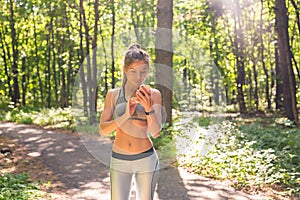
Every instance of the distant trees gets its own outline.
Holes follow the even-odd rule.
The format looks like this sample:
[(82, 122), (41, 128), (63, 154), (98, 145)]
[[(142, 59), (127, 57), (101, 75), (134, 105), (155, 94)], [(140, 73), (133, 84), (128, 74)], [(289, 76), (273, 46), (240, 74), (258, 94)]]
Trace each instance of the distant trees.
[[(146, 48), (155, 45), (155, 51), (149, 51), (156, 64), (155, 75), (151, 80), (162, 93), (168, 117), (167, 121), (171, 124), (172, 108), (181, 108), (200, 111), (207, 106), (223, 106), (225, 102), (238, 112), (247, 114), (249, 112), (283, 110), (288, 118), (294, 121), (298, 120), (299, 93), (300, 75), (299, 71), (300, 49), (300, 29), (299, 6), (297, 1), (247, 1), (193, 0), (189, 1), (179, 0), (144, 0), (140, 1), (128, 0), (114, 1), (93, 0), (88, 2), (83, 0), (57, 1), (40, 0), (34, 1), (15, 1), (9, 0), (3, 2), (0, 8), (0, 68), (0, 100), (3, 105), (46, 107), (66, 107), (71, 105), (73, 98), (80, 99), (84, 115), (90, 118), (90, 123), (95, 123), (97, 108), (107, 90), (118, 86), (121, 80), (122, 54), (130, 43), (137, 42)], [(78, 74), (80, 81), (80, 91), (75, 90), (77, 96), (72, 95), (74, 80)], [(152, 41), (154, 33), (142, 33), (141, 28), (152, 27), (156, 29), (155, 34), (156, 41)], [(172, 35), (171, 30), (178, 33), (182, 40), (176, 41)], [(173, 79), (173, 72), (180, 77), (181, 83)], [(133, 31), (134, 35), (122, 34)], [(174, 95), (174, 89), (178, 94)], [(101, 80), (97, 79), (100, 74)]]

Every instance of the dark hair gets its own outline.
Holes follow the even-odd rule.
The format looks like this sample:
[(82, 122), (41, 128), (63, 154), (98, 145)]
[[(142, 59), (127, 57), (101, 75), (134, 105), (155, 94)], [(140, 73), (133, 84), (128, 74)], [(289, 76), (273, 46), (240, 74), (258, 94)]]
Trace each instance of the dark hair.
[(123, 72), (124, 74), (123, 81), (122, 85), (124, 86), (127, 80), (127, 78), (125, 72), (131, 64), (137, 61), (144, 61), (148, 66), (149, 68), (150, 62), (150, 57), (148, 53), (142, 49), (140, 45), (138, 44), (133, 44), (129, 46), (125, 54), (123, 62)]
[(139, 44), (132, 44), (127, 50), (125, 54), (123, 63), (124, 65), (124, 69), (127, 69), (132, 63), (136, 61), (140, 61), (142, 60), (149, 66), (150, 61), (150, 57), (148, 53), (143, 50)]

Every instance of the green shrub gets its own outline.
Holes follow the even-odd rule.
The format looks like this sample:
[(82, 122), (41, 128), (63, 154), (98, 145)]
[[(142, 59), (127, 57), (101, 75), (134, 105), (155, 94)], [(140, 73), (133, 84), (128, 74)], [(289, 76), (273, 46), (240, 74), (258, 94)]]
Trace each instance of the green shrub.
[[(263, 124), (255, 123), (243, 125), (239, 127), (234, 123), (228, 121), (224, 121), (220, 124), (210, 125), (207, 127), (208, 133), (206, 136), (200, 135), (198, 139), (193, 142), (197, 144), (194, 149), (182, 158), (182, 164), (191, 167), (197, 173), (211, 177), (223, 179), (230, 179), (238, 186), (245, 187), (243, 186), (259, 187), (265, 184), (281, 184), (285, 189), (286, 193), (300, 194), (300, 165), (299, 142), (300, 134), (299, 129), (274, 126), (267, 127)], [(199, 144), (206, 147), (211, 146), (204, 155)], [(215, 125), (214, 132), (210, 129)], [(211, 134), (216, 131), (218, 134)]]
[(33, 108), (21, 107), (20, 107), (4, 112), (2, 111), (0, 116), (1, 120), (23, 124), (33, 124), (41, 126), (51, 126), (59, 128), (70, 129), (74, 129), (75, 124), (75, 120), (72, 112), (72, 108), (71, 107), (62, 109), (61, 108), (55, 109), (57, 108), (43, 109), (41, 110)]
[(0, 175), (0, 200), (14, 199), (21, 200), (39, 199), (44, 193), (40, 190), (39, 186), (35, 183), (31, 183), (28, 179), (28, 175), (25, 173), (21, 174), (17, 174), (17, 175), (10, 174), (6, 174)]

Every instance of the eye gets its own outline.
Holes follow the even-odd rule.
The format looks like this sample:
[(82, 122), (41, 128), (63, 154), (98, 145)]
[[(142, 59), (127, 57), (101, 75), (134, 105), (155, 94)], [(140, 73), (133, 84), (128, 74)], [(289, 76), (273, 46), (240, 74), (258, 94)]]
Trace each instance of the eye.
[(142, 75), (143, 74), (147, 73), (147, 71), (141, 71)]

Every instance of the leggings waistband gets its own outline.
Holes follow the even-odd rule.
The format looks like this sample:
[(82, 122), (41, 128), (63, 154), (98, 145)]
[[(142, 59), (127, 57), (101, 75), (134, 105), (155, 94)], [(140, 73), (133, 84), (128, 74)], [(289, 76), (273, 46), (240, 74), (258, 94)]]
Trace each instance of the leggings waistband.
[(129, 155), (125, 154), (115, 153), (117, 152), (112, 151), (112, 157), (115, 158), (123, 160), (135, 160), (144, 158), (149, 156), (153, 154), (154, 153), (154, 149), (152, 146), (150, 149), (138, 154)]

